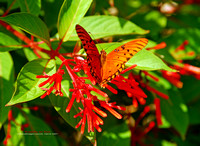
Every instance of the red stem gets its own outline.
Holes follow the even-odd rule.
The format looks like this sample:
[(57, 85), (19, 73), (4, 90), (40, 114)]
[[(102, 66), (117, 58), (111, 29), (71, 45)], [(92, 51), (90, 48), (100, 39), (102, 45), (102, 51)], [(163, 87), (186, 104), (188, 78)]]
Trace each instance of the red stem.
[(5, 12), (2, 16), (3, 17), (5, 17), (9, 12), (12, 7), (16, 1), (17, 0), (13, 0), (13, 1)]

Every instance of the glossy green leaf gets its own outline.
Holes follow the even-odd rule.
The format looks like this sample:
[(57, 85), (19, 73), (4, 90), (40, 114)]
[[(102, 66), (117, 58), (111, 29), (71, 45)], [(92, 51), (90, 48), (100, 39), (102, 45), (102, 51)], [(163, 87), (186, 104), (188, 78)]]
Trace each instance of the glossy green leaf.
[(36, 54), (34, 53), (32, 49), (28, 48), (25, 48), (23, 49), (26, 57), (29, 61), (31, 61), (38, 58)]
[(126, 146), (130, 145), (131, 141), (130, 143), (131, 131), (130, 132), (129, 128), (126, 123), (121, 123), (123, 124), (116, 125), (107, 130), (102, 133), (101, 137), (98, 138), (97, 141), (98, 146), (113, 145), (118, 146), (122, 146), (122, 145)]
[(21, 44), (20, 43), (8, 35), (4, 33), (0, 32), (0, 41), (1, 39), (0, 44), (0, 52), (9, 51), (15, 50), (23, 47), (19, 45)]
[(137, 65), (136, 69), (145, 70), (160, 70), (175, 71), (169, 67), (158, 57), (151, 52), (144, 49), (139, 52), (131, 59), (130, 60), (127, 64), (130, 63), (130, 65), (134, 64), (138, 64)]
[(85, 14), (89, 8), (92, 2), (92, 0), (65, 0), (63, 3), (62, 7), (61, 7), (58, 19), (58, 31), (59, 37), (61, 40), (62, 38), (64, 42), (68, 40), (75, 28), (75, 25), (80, 22), (80, 21)]
[[(149, 33), (146, 31), (132, 22), (115, 16), (106, 16), (102, 15), (104, 16), (92, 16), (84, 17), (82, 21), (80, 23), (81, 26), (86, 29), (86, 31), (91, 33), (92, 34), (92, 38), (98, 39), (99, 38), (116, 35), (140, 34), (141, 35)], [(70, 38), (70, 40), (79, 40), (75, 31), (74, 31)]]
[(26, 12), (36, 15), (36, 16), (40, 14), (41, 4), (41, 0), (19, 0), (17, 1), (21, 10), (21, 12)]
[(13, 83), (14, 85), (14, 74), (13, 65), (13, 61), (9, 53), (7, 52), (3, 52), (5, 53), (0, 52), (0, 129), (2, 125), (5, 121), (6, 121), (10, 107), (7, 107), (5, 106), (8, 101), (9, 101), (12, 96), (12, 93), (14, 89)]
[(21, 70), (17, 78), (16, 84), (16, 88), (11, 100), (9, 101), (8, 106), (32, 100), (40, 96), (46, 92), (44, 91), (37, 86), (42, 82), (46, 80), (47, 79), (41, 78), (36, 78), (36, 75), (42, 75), (44, 71), (47, 75), (51, 75), (55, 73), (56, 71), (55, 62), (52, 58), (52, 60), (44, 59), (38, 59), (27, 63)]
[[(25, 128), (26, 133), (23, 133), (28, 135), (25, 135), (25, 145), (49, 145), (49, 144), (53, 146), (58, 146), (57, 140), (56, 139), (56, 135), (57, 137), (59, 133), (56, 133), (51, 130), (51, 129), (45, 122), (38, 118), (30, 114), (26, 114), (28, 115), (24, 115), (29, 126), (28, 128)], [(30, 132), (30, 136), (29, 134)]]
[(49, 35), (48, 30), (44, 22), (38, 17), (37, 17), (34, 15), (27, 13), (21, 12), (23, 13), (14, 13), (9, 15), (5, 17), (1, 17), (0, 20), (1, 20), (9, 24), (14, 25), (36, 37), (42, 40), (50, 46)]
[(183, 139), (185, 136), (186, 132), (189, 125), (189, 121), (188, 110), (187, 106), (185, 105), (181, 97), (179, 92), (178, 91), (175, 87), (172, 87), (172, 89), (168, 91), (169, 95), (169, 99), (167, 100), (161, 98), (161, 110), (162, 114), (169, 123), (179, 132)]
[[(136, 69), (145, 70), (160, 70), (175, 71), (169, 67), (158, 57), (151, 52), (144, 49), (143, 49), (133, 56), (126, 64), (126, 66), (130, 66), (134, 64), (138, 64), (137, 65)], [(123, 43), (109, 43), (105, 44), (97, 44), (98, 50), (106, 49), (104, 50), (108, 53), (110, 52), (116, 48), (121, 45), (123, 45)]]

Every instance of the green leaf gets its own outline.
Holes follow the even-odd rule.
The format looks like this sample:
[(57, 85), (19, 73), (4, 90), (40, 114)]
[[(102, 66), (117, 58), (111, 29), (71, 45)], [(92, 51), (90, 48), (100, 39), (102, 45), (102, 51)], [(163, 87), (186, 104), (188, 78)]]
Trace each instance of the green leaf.
[(199, 119), (200, 115), (200, 107), (199, 109), (200, 105), (200, 100), (197, 100), (197, 101), (189, 105), (191, 106), (188, 106), (188, 110), (190, 119), (190, 124), (200, 124), (200, 117)]
[(199, 100), (200, 96), (200, 89), (199, 91), (200, 84), (200, 80), (198, 80), (192, 76), (182, 76), (182, 78), (181, 79), (184, 84), (183, 88), (180, 89), (182, 97), (183, 97), (183, 99), (187, 104), (194, 103)]
[[(137, 65), (136, 69), (145, 70), (160, 70), (175, 71), (169, 67), (158, 57), (151, 52), (144, 49), (143, 49), (140, 51), (131, 58), (126, 64), (126, 66), (130, 66), (134, 64), (138, 64)], [(110, 52), (119, 46), (124, 44), (122, 43), (106, 43), (104, 44), (97, 44), (98, 50), (102, 50), (103, 47), (108, 54)]]
[(19, 5), (22, 12), (27, 12), (35, 15), (38, 16), (40, 12), (41, 6), (41, 0), (19, 0), (17, 1)]
[(42, 11), (46, 14), (42, 17), (44, 17), (44, 21), (48, 27), (50, 29), (55, 28), (56, 30), (56, 27), (58, 19), (58, 15), (63, 2), (63, 0), (42, 0), (42, 6), (46, 6), (42, 8)]
[[(187, 29), (179, 29), (176, 31), (166, 39), (164, 40), (167, 44), (167, 48), (168, 48), (172, 55), (177, 55), (172, 53), (174, 53), (173, 51), (179, 46), (186, 40), (190, 43), (189, 44), (185, 46), (185, 50), (184, 50), (185, 52), (194, 51), (197, 53), (200, 53), (200, 49), (198, 49), (200, 45), (199, 38), (200, 40), (200, 29), (194, 28), (191, 28)], [(187, 59), (192, 57), (192, 58), (195, 56), (188, 56), (184, 55), (189, 58), (184, 58)], [(174, 41), (175, 40), (177, 41)]]
[(7, 52), (2, 53), (1, 51), (0, 56), (0, 129), (2, 125), (2, 124), (6, 121), (10, 107), (7, 107), (5, 106), (6, 104), (10, 99), (12, 95), (13, 90), (14, 90), (13, 86), (14, 82), (14, 74), (13, 65), (13, 61), (9, 53)]
[[(139, 34), (147, 34), (148, 32), (143, 29), (130, 21), (114, 16), (106, 16), (102, 15), (104, 16), (92, 16), (84, 17), (82, 21), (80, 23), (81, 26), (85, 28), (87, 32), (90, 32), (95, 39), (101, 38), (109, 36), (118, 35)], [(70, 40), (79, 40), (75, 31), (73, 31), (75, 32), (71, 35)]]
[(62, 7), (61, 7), (58, 19), (58, 33), (61, 40), (62, 38), (64, 42), (68, 40), (75, 28), (75, 25), (80, 22), (80, 21), (85, 14), (89, 8), (92, 2), (92, 0), (65, 0), (63, 3)]
[(26, 57), (29, 61), (31, 61), (38, 58), (36, 54), (34, 53), (32, 49), (28, 48), (25, 48), (23, 49)]
[(169, 123), (179, 132), (183, 139), (184, 139), (187, 129), (189, 125), (189, 119), (187, 106), (184, 103), (180, 95), (180, 94), (176, 88), (172, 86), (172, 89), (170, 90), (168, 90), (169, 96), (170, 98), (167, 100), (161, 98), (161, 110), (162, 114)]
[[(11, 11), (12, 10), (19, 8), (18, 3), (19, 2), (14, 2), (14, 4), (13, 6), (12, 3), (13, 4), (13, 0), (5, 0), (6, 3), (7, 1), (7, 9), (9, 6), (10, 8)], [(10, 5), (11, 7), (11, 4), (12, 6), (11, 8)]]
[(14, 25), (36, 37), (42, 40), (50, 46), (50, 43), (48, 30), (45, 24), (41, 19), (34, 15), (27, 13), (14, 13), (2, 18), (1, 16), (0, 20), (1, 20), (9, 24)]
[(1, 39), (0, 44), (0, 52), (9, 51), (15, 50), (23, 47), (19, 45), (21, 44), (10, 36), (4, 33), (0, 32), (0, 41)]
[(157, 39), (156, 40), (160, 38), (160, 32), (162, 32), (163, 28), (165, 28), (167, 24), (167, 17), (158, 11), (156, 10), (152, 10), (150, 11), (149, 10), (139, 13), (133, 17), (132, 16), (131, 21), (135, 22), (136, 24), (145, 29), (151, 30), (150, 31), (149, 35), (151, 36), (151, 38)]
[[(57, 146), (58, 144), (55, 136), (56, 136), (60, 133), (56, 133), (52, 132), (51, 128), (43, 121), (40, 119), (30, 114), (24, 114), (24, 115), (29, 126), (28, 128), (25, 128), (25, 131), (31, 132), (29, 133), (34, 134), (30, 136), (28, 132), (26, 136), (25, 137), (25, 145), (49, 145), (49, 144), (53, 146)], [(34, 132), (35, 130), (37, 133)], [(32, 132), (30, 131), (34, 131)]]
[(136, 69), (145, 70), (160, 70), (175, 71), (169, 67), (158, 57), (151, 52), (144, 49), (140, 51), (127, 63), (130, 63), (130, 65), (134, 64), (138, 64), (137, 65)]
[(36, 78), (36, 75), (42, 75), (44, 71), (47, 75), (51, 75), (55, 73), (56, 71), (55, 62), (52, 58), (52, 60), (42, 59), (38, 59), (27, 63), (21, 70), (17, 78), (16, 84), (16, 88), (11, 100), (9, 102), (7, 105), (8, 106), (32, 100), (40, 96), (46, 92), (42, 90), (37, 86), (42, 82), (46, 80), (47, 79), (41, 78)]
[(113, 145), (118, 146), (122, 146), (122, 145), (126, 146), (130, 145), (130, 141), (131, 133), (129, 129), (129, 128), (126, 123), (121, 123), (123, 124), (120, 124), (116, 126), (116, 125), (109, 129), (103, 132), (102, 136), (97, 139), (98, 146)]

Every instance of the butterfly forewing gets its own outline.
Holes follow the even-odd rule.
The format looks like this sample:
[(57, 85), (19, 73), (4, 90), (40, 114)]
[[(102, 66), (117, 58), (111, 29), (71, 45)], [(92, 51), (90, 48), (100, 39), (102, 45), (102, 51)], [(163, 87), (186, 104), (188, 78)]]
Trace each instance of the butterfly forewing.
[(96, 46), (94, 42), (90, 36), (86, 31), (84, 28), (79, 25), (76, 25), (76, 31), (81, 41), (85, 51), (87, 55), (87, 61), (88, 65), (90, 68), (91, 75), (95, 78), (98, 83), (102, 82), (101, 81), (101, 74), (99, 73), (101, 73), (100, 69), (101, 71), (100, 55)]
[(148, 42), (148, 40), (144, 38), (139, 38), (141, 39), (136, 39), (125, 44), (119, 47), (118, 47), (111, 52), (106, 56), (106, 59), (102, 65), (102, 81), (100, 84), (101, 86), (111, 80), (123, 70), (125, 66), (125, 63), (135, 55), (135, 54), (146, 46)]

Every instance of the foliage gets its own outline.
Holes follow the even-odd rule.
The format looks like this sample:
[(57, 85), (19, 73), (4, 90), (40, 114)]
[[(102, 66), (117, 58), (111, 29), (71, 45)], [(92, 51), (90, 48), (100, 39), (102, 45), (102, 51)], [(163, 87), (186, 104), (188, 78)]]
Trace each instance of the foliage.
[[(200, 93), (200, 70), (199, 57), (200, 51), (199, 47), (200, 31), (200, 2), (196, 0), (171, 1), (157, 0), (123, 0), (110, 0), (106, 1), (96, 0), (10, 0), (0, 0), (0, 141), (2, 145), (97, 145), (143, 145), (147, 144), (162, 145), (181, 145), (200, 144), (199, 135), (199, 128), (200, 120), (199, 115)], [(75, 28), (77, 24), (83, 27), (89, 34), (96, 44), (98, 51), (105, 50), (107, 54), (120, 46), (137, 38), (148, 38), (148, 45), (137, 53), (125, 64), (127, 69), (121, 72), (117, 77), (110, 81), (101, 89), (90, 69), (90, 65), (86, 59), (87, 51), (80, 48), (80, 41)]]

